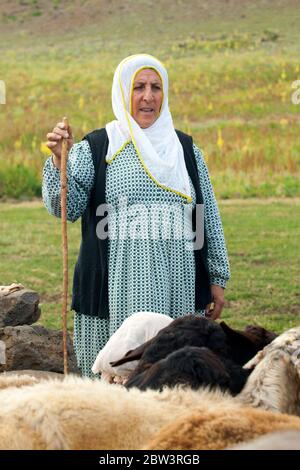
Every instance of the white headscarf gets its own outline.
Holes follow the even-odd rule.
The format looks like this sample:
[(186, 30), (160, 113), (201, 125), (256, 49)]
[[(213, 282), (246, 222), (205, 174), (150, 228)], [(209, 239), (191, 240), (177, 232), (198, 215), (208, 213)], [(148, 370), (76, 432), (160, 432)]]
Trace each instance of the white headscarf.
[[(105, 159), (109, 162), (127, 142), (132, 141), (142, 165), (149, 176), (158, 186), (181, 195), (191, 202), (191, 192), (188, 174), (185, 163), (183, 149), (175, 131), (172, 118), (168, 104), (168, 77), (167, 72), (162, 63), (152, 56), (145, 54), (140, 54), (126, 57), (118, 66), (114, 75), (112, 90), (112, 106), (116, 119), (106, 125), (109, 141), (108, 153)], [(155, 70), (162, 80), (163, 92), (163, 100), (159, 116), (149, 128), (142, 129), (130, 114), (131, 96), (134, 80), (137, 73), (144, 68), (150, 68)]]

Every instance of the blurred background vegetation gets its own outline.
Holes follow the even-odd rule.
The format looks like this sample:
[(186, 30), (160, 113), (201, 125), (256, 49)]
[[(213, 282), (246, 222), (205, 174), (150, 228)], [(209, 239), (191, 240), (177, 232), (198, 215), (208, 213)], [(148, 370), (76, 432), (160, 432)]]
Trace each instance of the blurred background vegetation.
[[(6, 105), (0, 105), (0, 254), (1, 258), (0, 285), (18, 281), (41, 293), (42, 316), (41, 321), (45, 326), (60, 327), (61, 270), (60, 221), (47, 215), (40, 201), (15, 203), (12, 199), (23, 200), (40, 197), (42, 168), (48, 154), (45, 144), (46, 134), (64, 115), (69, 117), (77, 142), (89, 131), (102, 126), (114, 117), (111, 110), (111, 86), (114, 70), (121, 59), (133, 53), (144, 52), (155, 55), (165, 63), (170, 75), (170, 105), (176, 127), (191, 134), (204, 153), (219, 201), (231, 263), (232, 277), (226, 292), (226, 304), (223, 316), (233, 325), (242, 326), (248, 323), (258, 323), (279, 331), (298, 324), (300, 310), (299, 271), (300, 167), (299, 106), (292, 103), (293, 82), (300, 79), (300, 0), (66, 0), (1, 0), (0, 5), (0, 79), (6, 83)], [(70, 285), (80, 240), (80, 222), (69, 225)], [(72, 328), (72, 315), (68, 325)]]
[(211, 0), (183, 0), (65, 1), (21, 0), (17, 1), (2, 1), (0, 7), (1, 40), (0, 79), (5, 80), (7, 91), (7, 104), (0, 107), (0, 197), (23, 198), (41, 195), (40, 183), (42, 167), (47, 154), (45, 135), (62, 116), (67, 115), (74, 129), (76, 139), (80, 140), (86, 132), (102, 126), (113, 118), (110, 95), (114, 69), (121, 59), (132, 53), (145, 52), (158, 56), (166, 65), (170, 76), (170, 104), (176, 127), (191, 133), (205, 155), (219, 198), (243, 197), (300, 196), (300, 176), (299, 105), (292, 104), (292, 83), (300, 78), (299, 41), (300, 2), (293, 0)]

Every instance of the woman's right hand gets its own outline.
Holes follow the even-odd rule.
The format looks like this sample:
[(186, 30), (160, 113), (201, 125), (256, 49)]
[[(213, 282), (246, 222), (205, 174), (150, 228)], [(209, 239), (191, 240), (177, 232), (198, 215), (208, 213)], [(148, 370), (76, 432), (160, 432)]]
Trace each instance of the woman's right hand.
[(74, 140), (71, 127), (66, 125), (62, 122), (58, 122), (51, 132), (47, 134), (47, 140), (46, 145), (52, 152), (54, 156), (53, 161), (54, 165), (58, 168), (60, 168), (61, 164), (62, 140), (63, 138), (67, 138), (67, 144), (68, 150), (73, 146)]

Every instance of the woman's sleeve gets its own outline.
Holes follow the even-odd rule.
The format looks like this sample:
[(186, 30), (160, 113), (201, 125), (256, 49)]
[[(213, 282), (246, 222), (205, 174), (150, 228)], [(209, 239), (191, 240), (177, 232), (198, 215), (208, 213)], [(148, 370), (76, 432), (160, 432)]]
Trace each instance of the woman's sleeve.
[(210, 179), (209, 172), (201, 152), (194, 144), (194, 149), (199, 175), (200, 185), (202, 192), (204, 203), (204, 214), (208, 251), (208, 266), (211, 284), (219, 285), (225, 288), (226, 284), (230, 277), (230, 269), (226, 246), (222, 224), (220, 215), (212, 185)]
[[(94, 183), (94, 167), (89, 143), (85, 140), (73, 145), (69, 153), (67, 165), (67, 179), (68, 183), (67, 202), (67, 219), (74, 223), (84, 212), (87, 206), (92, 188)], [(43, 176), (42, 193), (44, 203), (49, 213), (57, 217), (61, 217), (61, 210), (60, 201), (61, 197), (60, 182), (60, 170), (55, 167), (52, 161), (52, 157), (49, 157), (45, 163), (43, 171)]]

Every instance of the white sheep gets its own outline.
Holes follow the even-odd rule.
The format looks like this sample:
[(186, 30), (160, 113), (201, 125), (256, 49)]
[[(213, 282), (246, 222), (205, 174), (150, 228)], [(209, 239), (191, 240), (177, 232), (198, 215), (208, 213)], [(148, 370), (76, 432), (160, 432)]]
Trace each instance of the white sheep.
[(241, 393), (237, 396), (240, 401), (245, 404), (269, 410), (300, 416), (300, 326), (286, 331), (275, 339), (246, 364), (245, 368), (251, 368), (255, 367), (248, 379)]
[(0, 374), (0, 390), (13, 387), (21, 387), (27, 385), (32, 385), (36, 383), (39, 383), (41, 380), (37, 378), (30, 375), (11, 375), (5, 373), (5, 372)]
[(112, 335), (104, 347), (97, 356), (91, 371), (95, 374), (100, 372), (102, 379), (108, 382), (123, 383), (127, 380), (130, 374), (136, 367), (138, 361), (133, 361), (114, 367), (109, 364), (123, 357), (127, 352), (136, 348), (155, 336), (159, 331), (174, 320), (166, 315), (154, 312), (137, 312), (128, 317), (122, 324), (118, 330)]
[[(167, 425), (179, 424), (185, 420), (189, 420), (192, 413), (209, 426), (212, 417), (227, 418), (231, 430), (236, 427), (235, 438), (215, 442), (210, 440), (210, 432), (223, 430), (218, 419), (214, 421), (216, 427), (210, 426), (205, 443), (206, 448), (222, 448), (273, 430), (291, 428), (300, 429), (300, 422), (299, 418), (253, 409), (246, 408), (234, 398), (222, 392), (203, 389), (195, 391), (187, 388), (167, 389), (160, 392), (149, 390), (142, 392), (136, 389), (127, 390), (119, 385), (111, 385), (99, 380), (84, 379), (73, 376), (69, 376), (62, 381), (51, 379), (29, 386), (17, 387), (9, 387), (0, 391), (1, 408), (0, 413), (0, 449), (72, 449), (76, 450), (105, 449), (138, 449), (146, 446), (149, 441)], [(185, 427), (181, 425), (180, 434), (184, 434)]]
[(150, 391), (142, 392), (136, 389), (128, 391), (123, 386), (107, 384), (103, 381), (79, 378), (74, 376), (69, 376), (63, 381), (49, 380), (30, 386), (8, 388), (0, 391), (1, 408), (0, 413), (0, 449), (138, 449), (145, 443), (163, 426), (193, 410), (200, 412), (221, 402), (223, 407), (237, 411), (241, 405), (232, 401), (232, 397), (218, 391), (210, 392), (206, 390), (194, 391), (187, 389), (167, 389), (162, 392)]

